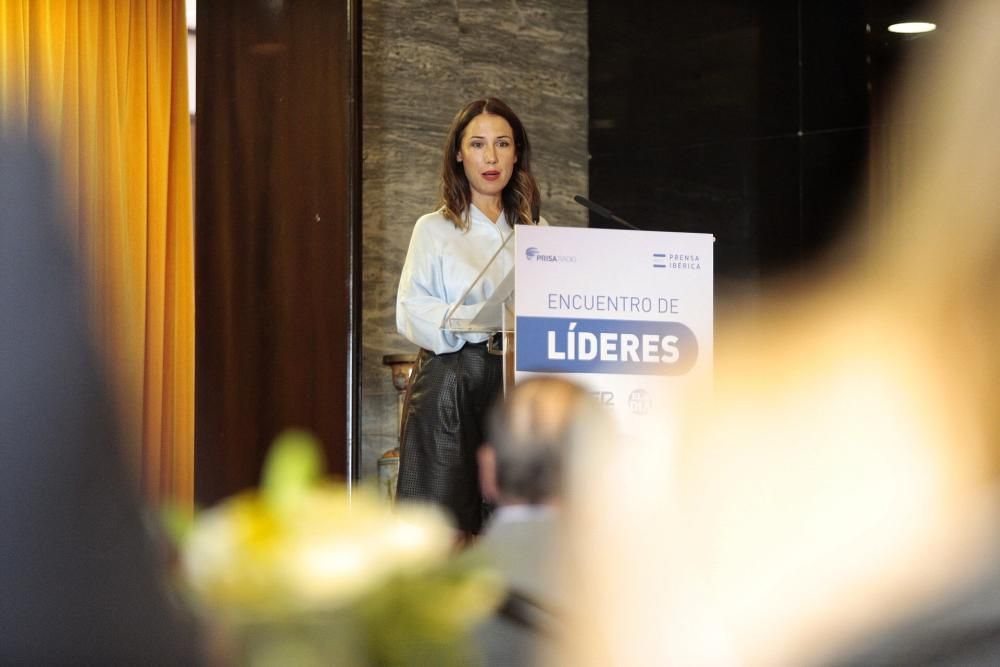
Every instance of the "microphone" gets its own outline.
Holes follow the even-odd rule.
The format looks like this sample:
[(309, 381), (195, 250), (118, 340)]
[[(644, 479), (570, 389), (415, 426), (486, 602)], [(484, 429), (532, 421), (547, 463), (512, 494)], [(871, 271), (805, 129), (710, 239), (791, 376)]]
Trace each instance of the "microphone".
[(611, 221), (630, 229), (638, 231), (642, 231), (637, 227), (621, 218), (608, 209), (603, 207), (588, 199), (579, 195), (574, 195), (573, 200), (582, 205), (598, 215)]

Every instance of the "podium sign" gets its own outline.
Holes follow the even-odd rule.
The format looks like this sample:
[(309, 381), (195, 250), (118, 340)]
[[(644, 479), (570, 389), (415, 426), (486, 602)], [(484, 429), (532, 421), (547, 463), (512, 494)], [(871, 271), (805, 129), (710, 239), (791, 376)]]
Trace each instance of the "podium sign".
[(646, 416), (671, 409), (685, 386), (711, 378), (713, 343), (713, 235), (619, 230), (518, 226), (515, 238), (516, 351), (515, 356), (516, 381), (535, 374), (572, 374), (569, 378), (590, 389), (605, 405), (613, 409), (624, 432), (638, 433)]

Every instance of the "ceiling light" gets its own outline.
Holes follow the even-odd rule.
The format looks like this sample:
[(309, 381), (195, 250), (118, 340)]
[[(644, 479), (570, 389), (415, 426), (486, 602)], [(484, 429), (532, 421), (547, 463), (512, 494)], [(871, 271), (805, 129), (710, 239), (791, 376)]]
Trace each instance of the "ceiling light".
[(896, 33), (908, 34), (923, 33), (932, 31), (936, 29), (936, 24), (925, 22), (904, 22), (892, 24), (888, 27), (888, 31)]

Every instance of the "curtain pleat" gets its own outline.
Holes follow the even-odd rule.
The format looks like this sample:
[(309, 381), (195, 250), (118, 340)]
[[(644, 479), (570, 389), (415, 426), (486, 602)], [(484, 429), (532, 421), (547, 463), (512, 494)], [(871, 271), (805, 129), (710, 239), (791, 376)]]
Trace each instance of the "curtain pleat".
[(173, 500), (190, 503), (193, 493), (194, 377), (194, 263), (190, 136), (187, 95), (186, 21), (183, 0), (0, 0), (0, 119), (6, 132), (33, 136), (47, 143), (59, 169), (70, 226), (68, 232), (77, 249), (90, 281), (93, 330), (116, 391), (123, 432), (138, 481), (149, 501)]

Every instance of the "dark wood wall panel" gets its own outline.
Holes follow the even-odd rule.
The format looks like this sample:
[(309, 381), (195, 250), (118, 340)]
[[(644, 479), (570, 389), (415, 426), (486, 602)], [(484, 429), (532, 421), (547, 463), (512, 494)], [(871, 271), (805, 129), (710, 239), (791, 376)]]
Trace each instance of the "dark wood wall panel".
[(267, 447), (281, 429), (293, 426), (311, 429), (323, 441), (331, 473), (346, 475), (355, 427), (352, 417), (355, 353), (358, 195), (355, 181), (359, 152), (356, 94), (359, 84), (356, 50), (357, 0), (334, 3), (320, 1), (248, 2), (240, 0), (211, 0), (198, 6), (196, 194), (197, 309), (196, 496), (200, 502), (209, 502), (256, 483)]

